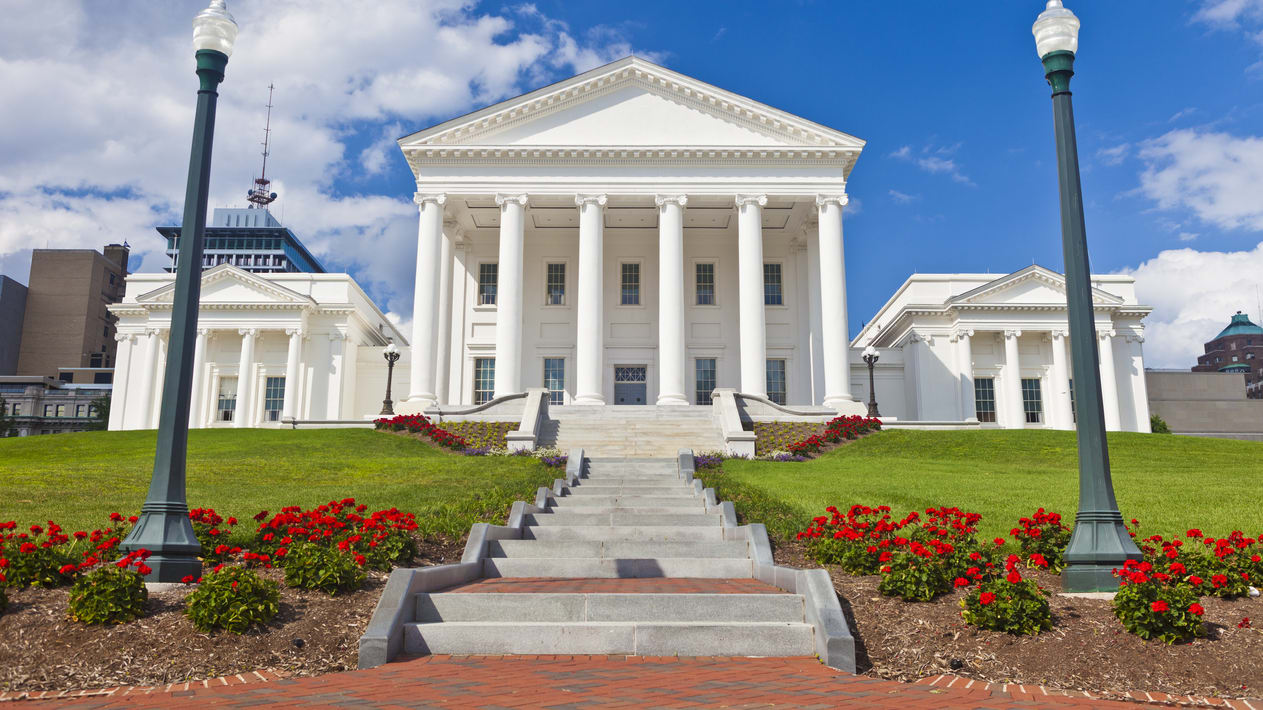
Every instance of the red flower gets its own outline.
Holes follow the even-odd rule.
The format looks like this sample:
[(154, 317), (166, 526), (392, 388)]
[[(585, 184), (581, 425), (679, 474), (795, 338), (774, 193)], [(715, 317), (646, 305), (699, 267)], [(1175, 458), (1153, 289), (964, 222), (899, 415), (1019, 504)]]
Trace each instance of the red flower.
[(1203, 579), (1195, 575), (1191, 575), (1188, 580), (1192, 585), (1197, 586), (1203, 583)]
[(1006, 581), (1012, 584), (1016, 584), (1023, 580), (1017, 569), (1013, 569), (1006, 577)]
[(993, 541), (996, 546), (999, 547), (1003, 546), (1004, 542), (1003, 538), (996, 537)]
[(192, 575), (187, 575), (182, 578), (181, 582), (185, 584), (191, 584), (196, 580)]
[(1249, 617), (1245, 617), (1237, 624), (1238, 628), (1246, 629), (1247, 628), (1251, 628), (1251, 623)]
[(68, 575), (74, 573), (77, 569), (76, 565), (72, 564), (66, 564), (60, 568), (59, 573), (63, 575)]
[(971, 585), (970, 581), (963, 577), (957, 577), (954, 581), (954, 587), (965, 587)]
[(983, 592), (979, 598), (979, 603), (984, 606), (988, 605), (994, 601), (996, 597), (993, 593), (989, 592)]
[(1204, 609), (1199, 603), (1193, 602), (1188, 608), (1188, 612), (1195, 615), (1200, 616), (1204, 614)]
[(238, 588), (238, 581), (233, 581), (231, 584), (231, 588), (236, 589)]
[(142, 563), (137, 567), (137, 571), (143, 576), (147, 576), (152, 573), (152, 569), (148, 566)]
[(1150, 607), (1153, 612), (1158, 613), (1163, 613), (1169, 610), (1168, 604), (1163, 600), (1159, 599), (1151, 603)]

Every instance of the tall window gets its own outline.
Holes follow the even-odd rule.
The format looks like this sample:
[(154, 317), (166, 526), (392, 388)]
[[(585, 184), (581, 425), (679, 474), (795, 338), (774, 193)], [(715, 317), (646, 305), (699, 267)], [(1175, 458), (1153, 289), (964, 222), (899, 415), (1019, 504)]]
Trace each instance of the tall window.
[(765, 305), (783, 305), (782, 272), (782, 265), (779, 263), (764, 263), (764, 287)]
[(549, 393), (549, 404), (564, 405), (565, 369), (565, 358), (544, 358), (544, 385)]
[(775, 403), (783, 406), (786, 402), (786, 363), (784, 359), (767, 359), (766, 364), (766, 380), (768, 399)]
[(44, 407), (44, 417), (49, 417), (53, 416), (54, 406), (50, 404), (46, 404)]
[(216, 421), (230, 422), (234, 419), (236, 404), (237, 378), (233, 377), (220, 378), (217, 408)]
[(988, 377), (978, 377), (974, 379), (975, 389), (976, 417), (981, 422), (996, 422), (996, 408), (994, 378)]
[(565, 301), (565, 263), (549, 263), (546, 267), (546, 301), (547, 305), (563, 305)]
[(265, 383), (264, 412), (266, 421), (279, 421), (281, 416), (285, 394), (286, 381), (284, 377), (267, 377)]
[(475, 358), (474, 387), (474, 404), (481, 404), (490, 401), (494, 396), (495, 372), (495, 358)]
[(1030, 423), (1040, 423), (1042, 419), (1042, 400), (1039, 378), (1022, 378), (1021, 384), (1025, 422)]
[(496, 305), (497, 299), (498, 263), (481, 263), (479, 267), (478, 300), (478, 305)]
[(21, 405), (17, 403), (11, 404), (11, 415), (16, 416), (21, 415)]
[(715, 263), (697, 263), (695, 267), (696, 281), (696, 305), (715, 305)]
[(77, 418), (81, 418), (85, 416), (86, 406), (81, 404), (75, 406), (75, 415)]
[(712, 393), (716, 386), (716, 358), (697, 358), (695, 362), (696, 385), (695, 390), (695, 403), (699, 405), (712, 405)]
[(1069, 390), (1071, 402), (1072, 420), (1077, 425), (1077, 410), (1074, 383), (1072, 377), (1069, 381)]
[(66, 417), (66, 404), (56, 404), (55, 416), (59, 417)]
[(640, 263), (621, 263), (621, 305), (640, 305)]

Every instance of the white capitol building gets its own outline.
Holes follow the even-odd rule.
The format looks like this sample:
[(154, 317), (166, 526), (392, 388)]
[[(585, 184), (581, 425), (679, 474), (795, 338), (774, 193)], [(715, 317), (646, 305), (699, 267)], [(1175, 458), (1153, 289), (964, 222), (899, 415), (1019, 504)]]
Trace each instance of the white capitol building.
[[(910, 277), (853, 340), (848, 337), (844, 228), (848, 180), (865, 142), (637, 58), (627, 58), (402, 138), (398, 143), (415, 175), (419, 221), (413, 329), (394, 377), (397, 411), (494, 416), (498, 409), (522, 417), (523, 403), (574, 413), (586, 405), (661, 405), (655, 409), (733, 406), (747, 419), (862, 414), (868, 397), (868, 371), (858, 354), (870, 344), (881, 353), (874, 380), (882, 414), (908, 424), (1072, 428), (1064, 279), (1036, 265), (1012, 274), (920, 274)], [(192, 426), (281, 426), (283, 421), (361, 421), (379, 412), (385, 388), (384, 345), (405, 340), (346, 274), (251, 274), (225, 264), (204, 272)], [(130, 275), (124, 301), (115, 306), (120, 342), (111, 429), (154, 427), (170, 311), (170, 274)], [(1142, 348), (1143, 319), (1150, 309), (1137, 303), (1130, 276), (1097, 276), (1093, 280), (1107, 427), (1113, 430), (1149, 431)]]

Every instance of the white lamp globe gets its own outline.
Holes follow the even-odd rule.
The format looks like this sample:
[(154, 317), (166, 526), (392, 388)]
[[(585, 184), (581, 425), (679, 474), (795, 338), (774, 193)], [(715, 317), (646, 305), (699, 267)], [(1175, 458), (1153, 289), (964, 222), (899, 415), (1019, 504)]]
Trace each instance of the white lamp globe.
[(874, 357), (878, 355), (878, 351), (871, 345), (868, 345), (865, 349), (862, 354), (865, 356)]
[(1037, 46), (1037, 51), (1041, 59), (1050, 53), (1058, 51), (1067, 51), (1073, 54), (1077, 52), (1080, 21), (1071, 11), (1063, 7), (1062, 0), (1048, 0), (1046, 8), (1038, 17), (1032, 29)]
[(231, 56), (234, 43), (238, 33), (238, 27), (232, 16), (228, 13), (224, 0), (212, 0), (209, 6), (197, 15), (193, 21), (193, 42), (195, 51), (212, 50)]
[(384, 349), (383, 352), (386, 354), (394, 354), (399, 352), (398, 348), (394, 342), (390, 342)]

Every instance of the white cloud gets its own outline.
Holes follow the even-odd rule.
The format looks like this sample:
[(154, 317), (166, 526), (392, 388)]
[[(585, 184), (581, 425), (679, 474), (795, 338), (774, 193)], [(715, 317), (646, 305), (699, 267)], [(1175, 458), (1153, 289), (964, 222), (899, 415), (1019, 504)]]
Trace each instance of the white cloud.
[(905, 145), (889, 154), (889, 157), (913, 163), (926, 172), (934, 174), (945, 174), (956, 182), (970, 186), (976, 186), (974, 182), (961, 171), (960, 167), (952, 157), (961, 147), (960, 143), (948, 146), (936, 146), (927, 144), (918, 151), (914, 151), (911, 146)]
[(1187, 209), (1204, 221), (1226, 229), (1263, 230), (1263, 201), (1258, 187), (1263, 184), (1263, 138), (1253, 136), (1239, 137), (1225, 133), (1180, 129), (1145, 142), (1138, 151), (1146, 166), (1140, 177), (1140, 192), (1157, 203), (1161, 209)]
[[(632, 52), (632, 48), (613, 28), (593, 27), (579, 34), (529, 7), (483, 12), (463, 0), (381, 0), (353, 4), (342, 0), (275, 0), (265, 3), (229, 3), (242, 29), (219, 94), (210, 206), (238, 206), (258, 168), (267, 85), (275, 82), (272, 153), (268, 166), (287, 223), (328, 266), (347, 268), (376, 296), (381, 308), (409, 314), (416, 221), (410, 180), (385, 194), (347, 195), (357, 178), (383, 174), (393, 161), (402, 161), (393, 140), (401, 134)], [(152, 226), (178, 221), (182, 207), (196, 88), (188, 24), (205, 0), (154, 3), (141, 0), (10, 0), (0, 30), (0, 106), (23, 108), (0, 113), (0, 271), (24, 280), (31, 247), (99, 248), (106, 242), (130, 241), (147, 271), (162, 266), (162, 243)]]
[(1187, 242), (1196, 240), (1200, 235), (1196, 233), (1188, 232), (1180, 232), (1178, 235), (1178, 239), (1183, 242)]
[(1194, 16), (1195, 20), (1215, 25), (1237, 26), (1239, 22), (1246, 19), (1263, 17), (1263, 0), (1203, 0), (1202, 6)]
[(1200, 251), (1189, 248), (1166, 250), (1135, 268), (1123, 270), (1136, 278), (1137, 296), (1141, 303), (1155, 307), (1153, 313), (1146, 318), (1146, 338), (1144, 346), (1147, 366), (1161, 368), (1189, 368), (1196, 364), (1196, 356), (1203, 352), (1203, 344), (1217, 334), (1228, 322), (1230, 316), (1238, 310), (1247, 312), (1256, 318), (1256, 289), (1263, 280), (1263, 242), (1251, 250), (1232, 252)]
[(1131, 147), (1129, 143), (1125, 143), (1112, 147), (1099, 149), (1096, 154), (1097, 158), (1104, 164), (1112, 166), (1119, 165), (1128, 157)]
[(920, 195), (914, 195), (908, 194), (892, 189), (888, 193), (896, 203), (905, 205), (920, 199)]

